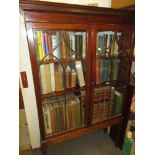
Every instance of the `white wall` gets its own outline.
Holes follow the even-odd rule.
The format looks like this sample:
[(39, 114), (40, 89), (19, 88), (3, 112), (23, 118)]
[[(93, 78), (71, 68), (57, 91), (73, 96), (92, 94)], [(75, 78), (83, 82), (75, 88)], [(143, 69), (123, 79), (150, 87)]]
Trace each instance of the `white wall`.
[(23, 98), (25, 109), (27, 120), (29, 132), (32, 148), (35, 148), (40, 147), (40, 135), (39, 126), (37, 109), (36, 100), (34, 89), (34, 85), (32, 75), (32, 71), (29, 56), (28, 43), (27, 43), (25, 26), (24, 23), (24, 19), (22, 15), (20, 13), (19, 18), (19, 71), (26, 71), (27, 75), (28, 84), (28, 88), (23, 88), (21, 81), (21, 77), (20, 76), (21, 91), (22, 89)]
[(57, 2), (64, 3), (77, 4), (86, 5), (94, 3), (97, 3), (99, 7), (111, 7), (111, 0), (40, 0), (43, 1)]

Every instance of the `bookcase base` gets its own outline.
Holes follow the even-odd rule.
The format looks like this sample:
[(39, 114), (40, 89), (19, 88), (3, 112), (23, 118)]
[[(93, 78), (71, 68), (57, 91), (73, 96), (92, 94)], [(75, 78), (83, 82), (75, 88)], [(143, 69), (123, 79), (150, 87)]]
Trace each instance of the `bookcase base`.
[[(118, 116), (120, 117), (113, 118), (109, 120), (104, 121), (103, 123), (99, 123), (89, 127), (80, 129), (80, 130), (75, 131), (71, 132), (55, 137), (54, 137), (50, 139), (46, 139), (46, 140), (41, 142), (41, 145), (42, 155), (47, 155), (47, 147), (52, 145), (67, 141), (72, 139), (75, 138), (82, 136), (95, 131), (106, 128), (109, 126), (119, 126), (123, 123), (124, 117), (122, 116)], [(116, 132), (120, 128), (117, 128), (116, 130), (115, 128), (115, 133), (118, 133), (117, 136), (115, 134), (115, 139), (113, 139), (115, 143), (116, 146), (119, 146), (119, 142), (120, 138), (119, 132)]]

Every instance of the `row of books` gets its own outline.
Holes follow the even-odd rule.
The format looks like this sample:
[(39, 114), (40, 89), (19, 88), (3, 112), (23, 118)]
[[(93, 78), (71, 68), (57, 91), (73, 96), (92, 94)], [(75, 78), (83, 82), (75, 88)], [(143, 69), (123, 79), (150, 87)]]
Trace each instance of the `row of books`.
[[(59, 64), (53, 63), (45, 64), (41, 64), (40, 67), (40, 81), (42, 92), (42, 94), (46, 94), (51, 93), (55, 91), (63, 91), (65, 87), (66, 88), (73, 88), (77, 86), (81, 87), (85, 86), (85, 79), (84, 74), (86, 73), (83, 73), (83, 69), (81, 61), (75, 61), (73, 65), (71, 66), (67, 66), (65, 71), (63, 71), (62, 66)], [(84, 67), (85, 69), (85, 66)]]
[[(122, 107), (123, 95), (122, 93), (114, 89), (111, 89), (110, 86), (106, 86), (104, 87), (96, 88), (94, 92), (94, 96), (93, 113), (93, 123), (95, 123), (108, 119), (110, 117), (115, 116), (121, 114)], [(111, 94), (110, 92), (111, 90)]]
[(82, 98), (85, 98), (83, 97), (77, 97), (72, 93), (68, 95), (67, 95), (65, 99), (64, 96), (51, 97), (43, 101), (43, 105), (44, 121), (46, 134), (51, 134), (75, 128), (81, 126), (84, 118), (83, 118), (81, 114), (84, 113), (84, 109), (80, 107), (84, 104)]
[(120, 61), (119, 59), (114, 60), (111, 66), (111, 60), (107, 59), (96, 59), (96, 84), (101, 84), (99, 83), (110, 81), (110, 77), (112, 81), (113, 80), (117, 80), (118, 78), (119, 69)]
[[(52, 31), (38, 30), (34, 33), (37, 35), (34, 35), (36, 51), (37, 51), (36, 56), (37, 54), (37, 60), (40, 61), (47, 55), (46, 60), (49, 59), (56, 59), (55, 57), (59, 58), (60, 59), (65, 59), (69, 57), (72, 58), (85, 57), (86, 55), (86, 32), (79, 32), (63, 31), (65, 30), (59, 31)], [(50, 52), (50, 56), (49, 54)]]
[(121, 36), (121, 33), (119, 32), (108, 31), (104, 31), (102, 32), (98, 32), (97, 35), (97, 55), (102, 55), (102, 56), (106, 55), (106, 52), (108, 52), (112, 55), (117, 55), (119, 52), (119, 44)]

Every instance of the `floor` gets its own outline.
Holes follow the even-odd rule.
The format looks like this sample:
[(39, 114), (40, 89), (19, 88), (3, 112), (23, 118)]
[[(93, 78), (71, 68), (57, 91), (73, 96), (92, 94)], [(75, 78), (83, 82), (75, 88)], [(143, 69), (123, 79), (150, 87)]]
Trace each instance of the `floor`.
[[(110, 135), (106, 134), (102, 131), (98, 131), (75, 139), (59, 144), (49, 147), (48, 146), (48, 151), (47, 155), (124, 155), (124, 154), (119, 148), (115, 147), (113, 142), (109, 136)], [(41, 153), (40, 149), (34, 149), (36, 150), (24, 152), (20, 153), (20, 155), (41, 155)]]

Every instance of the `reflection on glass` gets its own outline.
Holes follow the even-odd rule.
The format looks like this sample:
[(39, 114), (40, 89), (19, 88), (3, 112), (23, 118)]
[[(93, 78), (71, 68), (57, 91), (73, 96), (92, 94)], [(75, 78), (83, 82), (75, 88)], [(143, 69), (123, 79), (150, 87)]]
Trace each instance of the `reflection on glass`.
[(104, 56), (108, 56), (109, 54), (114, 55), (118, 55), (119, 53), (119, 44), (121, 36), (121, 32), (105, 31), (101, 31), (103, 32), (98, 32), (97, 35), (97, 50), (96, 55)]

